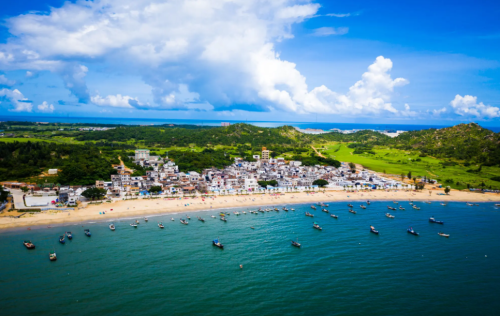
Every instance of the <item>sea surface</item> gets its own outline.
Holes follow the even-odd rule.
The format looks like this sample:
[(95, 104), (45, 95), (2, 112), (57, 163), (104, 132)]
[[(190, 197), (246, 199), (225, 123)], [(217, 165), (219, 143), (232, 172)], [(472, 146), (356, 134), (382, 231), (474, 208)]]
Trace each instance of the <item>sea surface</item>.
[[(182, 225), (178, 220), (186, 214), (151, 216), (146, 224), (141, 217), (138, 229), (128, 226), (132, 219), (115, 220), (116, 232), (109, 231), (107, 220), (69, 225), (0, 232), (0, 297), (1, 315), (499, 315), (500, 305), (500, 211), (491, 202), (469, 207), (464, 203), (416, 203), (422, 210), (412, 210), (408, 202), (400, 202), (407, 210), (389, 211), (396, 216), (393, 220), (385, 217), (388, 205), (398, 207), (392, 202), (372, 202), (366, 210), (359, 209), (360, 201), (353, 203), (357, 214), (350, 214), (345, 202), (330, 203), (328, 209), (339, 217), (335, 220), (319, 209), (313, 212), (309, 205), (288, 205), (296, 210), (252, 214), (245, 208), (224, 210), (231, 213), (226, 223), (212, 217), (217, 211), (189, 213), (190, 225)], [(63, 246), (57, 240), (65, 231), (73, 231), (74, 238)], [(30, 238), (36, 245), (36, 250), (26, 250), (21, 242)], [(211, 241), (218, 236), (225, 247), (224, 251), (212, 246)], [(444, 225), (432, 224), (427, 221), (431, 216), (444, 221)], [(48, 253), (55, 250), (58, 258), (56, 262), (49, 262)], [(415, 236), (405, 232), (410, 225), (421, 235)], [(292, 247), (290, 241), (297, 238), (303, 248)], [(380, 235), (369, 233), (370, 224), (379, 229)], [(439, 230), (451, 234), (450, 239), (438, 236)], [(314, 220), (322, 226), (322, 232), (312, 228)], [(234, 210), (247, 211), (246, 215), (234, 216)], [(90, 239), (84, 235), (84, 227), (92, 231)], [(305, 217), (306, 210), (315, 213), (315, 218)], [(157, 221), (163, 221), (165, 229), (158, 229)], [(205, 217), (205, 223), (196, 220), (196, 216)]]
[[(175, 124), (182, 124), (208, 126), (221, 126), (221, 122), (230, 122), (231, 124), (242, 123), (246, 123), (262, 127), (277, 127), (285, 125), (293, 126), (302, 129), (312, 128), (313, 129), (321, 129), (328, 131), (335, 128), (343, 130), (361, 129), (386, 130), (398, 130), (407, 131), (420, 130), (432, 128), (443, 128), (451, 126), (456, 124), (444, 125), (391, 124), (344, 123), (324, 122), (300, 122), (268, 121), (251, 121), (219, 120), (205, 120), (183, 119), (165, 119), (161, 118), (157, 119), (139, 118), (120, 118), (114, 117), (110, 118), (102, 117), (61, 117), (39, 116), (12, 116), (0, 115), (0, 121), (28, 121), (32, 122), (69, 123), (106, 124), (137, 125), (152, 125)], [(500, 126), (483, 126), (495, 132), (500, 132)]]

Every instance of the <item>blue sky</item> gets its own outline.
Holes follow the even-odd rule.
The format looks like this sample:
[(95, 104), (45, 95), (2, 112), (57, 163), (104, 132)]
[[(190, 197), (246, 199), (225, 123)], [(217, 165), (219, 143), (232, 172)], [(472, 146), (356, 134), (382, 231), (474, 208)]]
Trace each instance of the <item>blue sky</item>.
[(323, 1), (287, 0), (280, 3), (236, 0), (223, 4), (207, 0), (193, 1), (138, 1), (121, 0), (85, 1), (30, 1), (3, 4), (0, 34), (0, 108), (5, 115), (90, 116), (188, 119), (404, 123), (415, 124), (428, 123), (448, 125), (460, 122), (476, 121), (484, 125), (497, 126), (500, 120), (500, 4), (496, 1), (423, 1), (407, 5), (398, 1)]

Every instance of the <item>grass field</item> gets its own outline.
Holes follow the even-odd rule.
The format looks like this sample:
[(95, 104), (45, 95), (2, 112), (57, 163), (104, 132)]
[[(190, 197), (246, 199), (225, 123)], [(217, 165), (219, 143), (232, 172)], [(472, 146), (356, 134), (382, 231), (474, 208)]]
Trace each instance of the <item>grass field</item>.
[(325, 146), (325, 149), (319, 150), (323, 155), (328, 156), (343, 162), (351, 162), (359, 164), (368, 169), (397, 176), (403, 173), (406, 175), (411, 171), (413, 177), (421, 177), (425, 176), (431, 179), (436, 179), (441, 183), (457, 189), (465, 189), (469, 183), (471, 187), (479, 187), (483, 181), (487, 187), (500, 188), (500, 182), (492, 181), (490, 178), (494, 176), (500, 176), (500, 167), (483, 167), (480, 173), (471, 173), (466, 171), (470, 169), (476, 169), (480, 166), (473, 166), (465, 167), (459, 164), (452, 166), (444, 166), (445, 160), (429, 157), (421, 157), (415, 152), (409, 152), (383, 147), (374, 147), (375, 154), (353, 154), (354, 149), (348, 148), (348, 144), (344, 143), (331, 143)]

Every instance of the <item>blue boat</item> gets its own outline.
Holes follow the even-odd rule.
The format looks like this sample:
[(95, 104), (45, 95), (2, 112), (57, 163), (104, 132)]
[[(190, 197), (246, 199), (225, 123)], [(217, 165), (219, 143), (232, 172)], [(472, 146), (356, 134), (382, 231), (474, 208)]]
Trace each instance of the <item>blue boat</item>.
[(431, 217), (430, 219), (429, 217), (429, 222), (432, 223), (440, 224), (444, 224), (444, 222), (442, 221), (435, 220), (435, 218)]
[(370, 226), (370, 232), (378, 235), (379, 233), (380, 232), (373, 227), (375, 226)]
[(61, 244), (65, 244), (65, 240), (64, 235), (59, 237), (59, 241)]
[(213, 241), (213, 245), (221, 249), (225, 248), (224, 247), (220, 242), (218, 238), (214, 240)]
[(419, 233), (415, 232), (412, 227), (411, 227), (407, 229), (407, 232), (414, 235), (419, 236)]
[(85, 229), (84, 232), (87, 237), (91, 237), (91, 234), (89, 229)]
[(66, 232), (66, 236), (69, 237), (67, 238), (71, 240), (72, 238), (72, 233), (70, 232)]

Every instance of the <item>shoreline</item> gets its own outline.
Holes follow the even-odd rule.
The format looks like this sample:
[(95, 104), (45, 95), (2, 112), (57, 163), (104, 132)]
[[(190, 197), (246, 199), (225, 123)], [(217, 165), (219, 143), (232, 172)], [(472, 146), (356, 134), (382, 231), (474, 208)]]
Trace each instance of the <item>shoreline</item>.
[(17, 228), (49, 226), (54, 225), (74, 224), (92, 221), (102, 221), (107, 220), (145, 217), (158, 215), (181, 214), (203, 211), (211, 211), (218, 212), (223, 209), (268, 207), (282, 205), (307, 204), (321, 202), (333, 203), (340, 202), (354, 202), (359, 203), (367, 200), (374, 201), (400, 201), (463, 202), (472, 202), (476, 203), (487, 202), (500, 202), (500, 194), (481, 194), (469, 192), (453, 191), (451, 195), (430, 195), (426, 192), (402, 191), (387, 192), (383, 191), (360, 192), (326, 191), (327, 192), (305, 193), (288, 193), (284, 195), (261, 194), (238, 196), (222, 196), (206, 198), (199, 197), (184, 199), (170, 199), (166, 198), (154, 199), (121, 200), (97, 205), (89, 205), (85, 208), (73, 211), (50, 211), (25, 215), (19, 218), (0, 216), (0, 230), (13, 230)]

